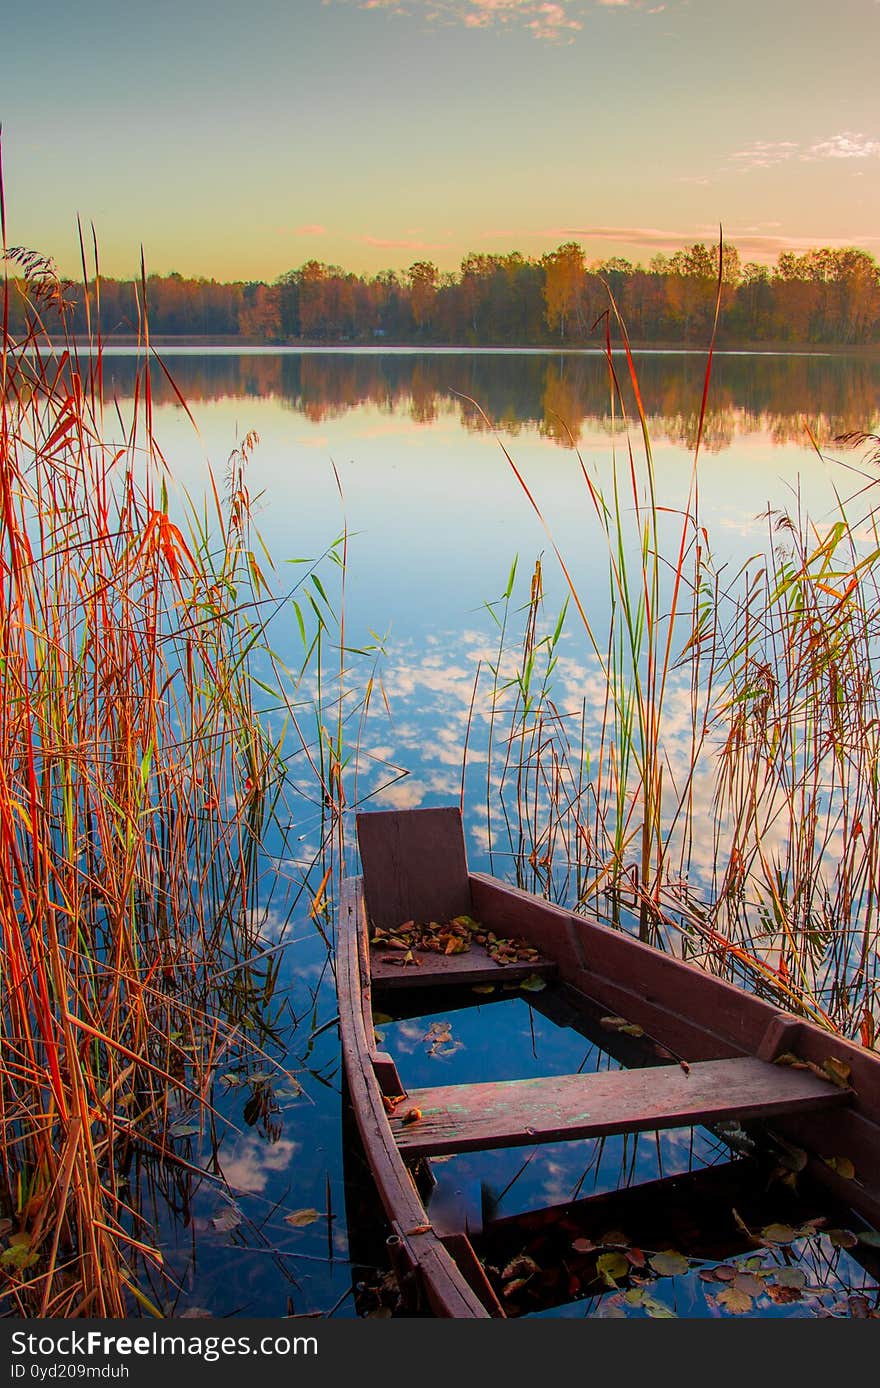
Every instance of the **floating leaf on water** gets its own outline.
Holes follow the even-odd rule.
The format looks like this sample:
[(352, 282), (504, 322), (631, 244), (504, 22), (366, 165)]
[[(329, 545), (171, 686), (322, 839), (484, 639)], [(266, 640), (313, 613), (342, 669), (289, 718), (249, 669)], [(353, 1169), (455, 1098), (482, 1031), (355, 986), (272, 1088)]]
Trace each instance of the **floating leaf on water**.
[(265, 1100), (262, 1094), (257, 1093), (252, 1096), (245, 1105), (243, 1111), (243, 1116), (245, 1123), (249, 1126), (253, 1126), (259, 1119), (264, 1110)]
[(596, 1262), (597, 1274), (610, 1286), (617, 1286), (619, 1279), (627, 1277), (629, 1270), (629, 1264), (625, 1256), (617, 1251), (600, 1254)]
[(645, 1295), (644, 1289), (638, 1287), (634, 1287), (627, 1290), (624, 1296), (624, 1302), (629, 1305), (636, 1306), (642, 1305)]
[(520, 988), (524, 991), (536, 993), (544, 990), (547, 986), (546, 980), (537, 974), (531, 974), (520, 982)]
[(198, 1123), (174, 1122), (169, 1127), (168, 1131), (170, 1136), (175, 1137), (182, 1137), (195, 1136), (200, 1133), (200, 1127)]
[(736, 1267), (731, 1265), (718, 1265), (712, 1270), (715, 1280), (722, 1282), (732, 1282), (736, 1276), (738, 1271)]
[(844, 1249), (850, 1249), (856, 1246), (859, 1241), (857, 1236), (853, 1233), (844, 1229), (831, 1229), (825, 1231), (833, 1247)]
[(792, 1285), (784, 1285), (768, 1284), (765, 1290), (773, 1302), (777, 1304), (789, 1304), (802, 1299), (802, 1293), (800, 1289)]
[(577, 1238), (572, 1243), (572, 1249), (576, 1252), (584, 1254), (595, 1251), (597, 1246), (588, 1238)]
[(771, 1244), (779, 1244), (784, 1245), (793, 1243), (799, 1236), (799, 1232), (787, 1224), (773, 1223), (761, 1229), (761, 1237), (764, 1242)]
[(661, 1276), (671, 1276), (684, 1275), (689, 1271), (690, 1263), (682, 1254), (673, 1250), (666, 1250), (652, 1255), (649, 1259), (650, 1267)]
[(858, 1233), (858, 1241), (872, 1248), (880, 1248), (880, 1232), (873, 1230), (865, 1230)]
[(676, 1313), (669, 1307), (657, 1299), (648, 1295), (644, 1295), (642, 1304), (645, 1311), (650, 1318), (677, 1318)]
[(855, 1169), (854, 1165), (850, 1159), (846, 1157), (831, 1157), (829, 1158), (824, 1158), (825, 1163), (840, 1176), (846, 1180), (853, 1180), (855, 1177)]
[(240, 1212), (232, 1207), (227, 1207), (218, 1211), (210, 1220), (211, 1226), (219, 1232), (227, 1232), (239, 1227), (242, 1222), (242, 1216)]
[(471, 991), (480, 994), (492, 994), (495, 990), (495, 985), (490, 983), (473, 984)]
[(629, 1237), (623, 1232), (616, 1229), (608, 1230), (602, 1237), (601, 1242), (602, 1246), (623, 1247), (628, 1247), (630, 1243)]
[(732, 1314), (739, 1315), (748, 1313), (753, 1308), (753, 1298), (733, 1285), (731, 1285), (720, 1292), (715, 1300)]
[(626, 1250), (625, 1255), (631, 1266), (638, 1268), (644, 1268), (646, 1265), (646, 1255), (641, 1249), (634, 1248)]
[(322, 1217), (320, 1212), (316, 1209), (312, 1208), (303, 1208), (285, 1216), (285, 1222), (295, 1228), (301, 1228), (306, 1227), (316, 1222)]
[(634, 1036), (644, 1036), (644, 1029), (637, 1024), (631, 1023), (625, 1018), (614, 1016), (605, 1016), (600, 1019), (600, 1024), (604, 1029), (620, 1032)]
[(803, 1289), (806, 1285), (806, 1275), (801, 1269), (793, 1267), (784, 1267), (774, 1271), (773, 1280), (777, 1285), (795, 1289)]
[(730, 1285), (747, 1296), (755, 1297), (760, 1296), (765, 1289), (764, 1281), (753, 1273), (745, 1272), (738, 1272)]
[(374, 1009), (372, 1012), (372, 1020), (374, 1025), (385, 1025), (393, 1022), (394, 1019), (388, 1014), (379, 1010)]

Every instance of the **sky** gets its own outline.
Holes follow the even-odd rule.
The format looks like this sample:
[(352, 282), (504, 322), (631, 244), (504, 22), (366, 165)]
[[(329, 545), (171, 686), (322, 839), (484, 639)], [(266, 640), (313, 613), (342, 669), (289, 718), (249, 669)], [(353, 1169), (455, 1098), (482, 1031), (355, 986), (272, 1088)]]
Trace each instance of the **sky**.
[(773, 263), (780, 250), (855, 244), (880, 258), (880, 113), (875, 60), (880, 47), (879, 0), (246, 0), (41, 0), (40, 10), (10, 5), (0, 20), (0, 106), (8, 242), (51, 255), (66, 275), (78, 274), (77, 216), (97, 234), (102, 274), (127, 278), (138, 271), (142, 246), (148, 272), (270, 281), (312, 258), (366, 275), (427, 260), (450, 272), (472, 251), (540, 255), (566, 241), (578, 241), (591, 261), (618, 254), (639, 262), (723, 232), (746, 260)]

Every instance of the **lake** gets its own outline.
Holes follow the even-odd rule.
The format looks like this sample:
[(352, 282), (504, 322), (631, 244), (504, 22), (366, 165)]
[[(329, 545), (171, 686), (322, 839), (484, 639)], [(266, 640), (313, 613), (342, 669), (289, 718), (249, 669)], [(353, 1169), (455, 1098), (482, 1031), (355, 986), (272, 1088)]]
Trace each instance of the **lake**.
[[(325, 721), (343, 748), (347, 865), (354, 867), (354, 809), (457, 803), (463, 790), (471, 865), (513, 876), (518, 827), (499, 811), (499, 752), (516, 687), (491, 694), (513, 676), (534, 564), (541, 556), (544, 602), (539, 631), (551, 635), (568, 590), (553, 549), (558, 547), (594, 632), (608, 629), (609, 554), (584, 475), (610, 496), (616, 465), (624, 486), (619, 509), (628, 524), (645, 487), (643, 447), (632, 388), (620, 354), (621, 400), (613, 403), (603, 353), (231, 350), (191, 348), (162, 351), (191, 419), (160, 369), (151, 371), (154, 430), (177, 483), (197, 498), (205, 494), (210, 466), (222, 488), (230, 454), (252, 433), (245, 470), (256, 527), (276, 566), (271, 585), (284, 596), (268, 627), (275, 660), (257, 656), (254, 670), (267, 686), (286, 681), (287, 709), (267, 697), (267, 720), (280, 736), (292, 712), (305, 724), (315, 675), (295, 689), (303, 648), (297, 613), (311, 620), (310, 594), (325, 615), (324, 594), (344, 628), (344, 671), (340, 677), (339, 626), (329, 620), (323, 652)], [(261, 1061), (220, 1066), (213, 1100), (219, 1114), (211, 1142), (181, 1112), (177, 1120), (178, 1167), (135, 1166), (128, 1177), (149, 1223), (158, 1227), (174, 1294), (153, 1275), (151, 1295), (179, 1315), (355, 1314), (350, 1233), (347, 1221), (335, 995), (328, 947), (333, 917), (311, 919), (301, 881), (319, 850), (326, 809), (302, 759), (291, 751), (291, 810), (268, 835), (259, 922), (277, 972)], [(808, 513), (820, 526), (835, 515), (835, 488), (848, 496), (860, 487), (852, 453), (832, 442), (843, 433), (877, 430), (880, 364), (876, 358), (742, 353), (716, 356), (698, 463), (700, 532), (724, 584), (768, 546), (768, 515)], [(506, 1074), (558, 1073), (610, 1063), (576, 1032), (555, 1028), (521, 995), (487, 1006), (380, 1023), (405, 1079), (415, 1085)], [(473, 1190), (502, 1213), (712, 1164), (728, 1154), (717, 1135), (701, 1131), (560, 1146), (549, 1158), (501, 1151), (483, 1160), (457, 1158), (441, 1172), (440, 1193)], [(635, 362), (653, 453), (662, 547), (674, 553), (691, 484), (705, 369), (702, 353), (638, 353)], [(579, 717), (582, 737), (592, 738), (605, 693), (582, 626), (570, 613), (553, 652), (549, 696), (562, 719)], [(837, 1247), (832, 1270), (818, 1238), (804, 1241), (810, 1296), (764, 1300), (754, 1314), (813, 1315), (863, 1284), (865, 1271)], [(666, 1304), (675, 1314), (719, 1314), (693, 1271), (667, 1279)], [(130, 398), (135, 362), (131, 352), (107, 350), (104, 365), (106, 395)], [(322, 592), (299, 561), (317, 559), (345, 531), (346, 569), (325, 561), (318, 570)], [(695, 874), (712, 889), (712, 836), (691, 853)], [(574, 1302), (559, 1314), (623, 1314), (598, 1296)], [(498, 658), (504, 594), (515, 558), (519, 563), (507, 615), (508, 651)], [(688, 675), (670, 677), (667, 704), (674, 723)], [(549, 886), (563, 898), (573, 887), (565, 869)], [(709, 776), (694, 786), (710, 808), (713, 791)], [(670, 577), (664, 569), (658, 590), (668, 598)], [(544, 517), (530, 504), (514, 464)], [(638, 523), (627, 542), (638, 551)]]

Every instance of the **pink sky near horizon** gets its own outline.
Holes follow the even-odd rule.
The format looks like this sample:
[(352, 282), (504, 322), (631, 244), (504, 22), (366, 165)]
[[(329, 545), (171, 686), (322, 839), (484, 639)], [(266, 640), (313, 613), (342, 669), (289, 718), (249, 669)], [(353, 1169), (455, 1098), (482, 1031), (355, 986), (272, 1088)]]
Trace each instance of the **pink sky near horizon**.
[(418, 258), (454, 271), (468, 252), (513, 251), (536, 257), (566, 240), (580, 241), (591, 261), (617, 253), (637, 261), (724, 233), (745, 259), (773, 263), (780, 250), (855, 244), (880, 256), (880, 120), (875, 69), (880, 10), (877, 0), (737, 0), (305, 0), (254, 0), (245, 10), (227, 0), (154, 0), (148, 13), (102, 0), (45, 0), (42, 28), (54, 41), (35, 43), (26, 12), (5, 17), (0, 55), (0, 99), (9, 241), (53, 255), (65, 274), (79, 273), (76, 215), (95, 226), (105, 275), (136, 274), (143, 245), (148, 270), (229, 279), (272, 279), (312, 258), (362, 273), (405, 268)]

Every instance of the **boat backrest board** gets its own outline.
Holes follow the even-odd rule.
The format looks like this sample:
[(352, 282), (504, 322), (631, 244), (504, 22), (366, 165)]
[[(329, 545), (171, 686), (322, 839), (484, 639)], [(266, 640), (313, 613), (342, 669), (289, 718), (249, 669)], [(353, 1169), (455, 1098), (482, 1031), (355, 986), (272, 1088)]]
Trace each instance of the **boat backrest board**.
[(471, 899), (461, 815), (457, 806), (402, 811), (369, 811), (357, 815), (357, 831), (364, 882), (364, 892), (368, 918), (373, 926), (394, 928), (409, 920), (426, 923), (432, 920), (444, 921), (460, 914), (471, 914)]

